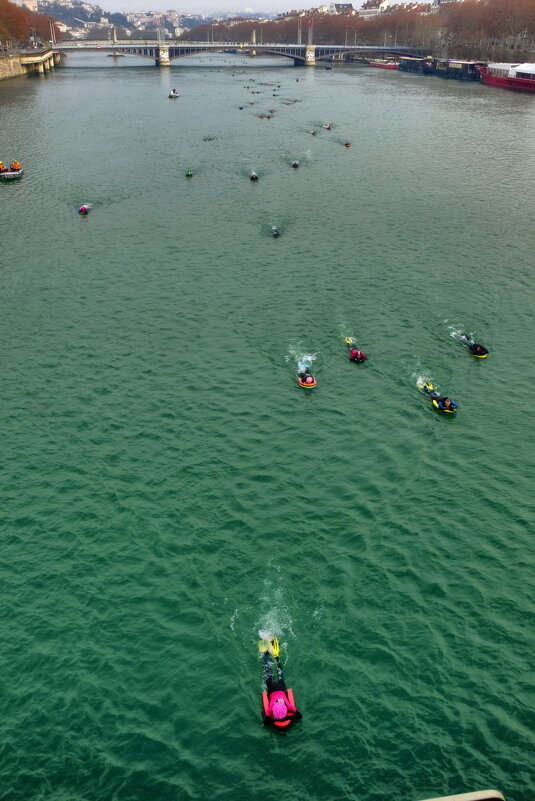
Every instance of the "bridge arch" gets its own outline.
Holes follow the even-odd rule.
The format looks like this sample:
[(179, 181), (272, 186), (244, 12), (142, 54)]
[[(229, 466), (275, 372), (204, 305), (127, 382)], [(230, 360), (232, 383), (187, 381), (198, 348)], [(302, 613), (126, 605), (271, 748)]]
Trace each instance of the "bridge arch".
[[(303, 46), (295, 46), (295, 50), (290, 46), (279, 45), (281, 48), (285, 47), (285, 50), (279, 50), (276, 46), (270, 47), (249, 43), (236, 50), (236, 55), (241, 52), (246, 53), (254, 49), (258, 53), (287, 58), (304, 63), (305, 59)], [(228, 46), (222, 45), (217, 51), (211, 45), (204, 48), (197, 46), (190, 49), (181, 46), (180, 48), (169, 46), (169, 60), (172, 61), (192, 55), (228, 51)]]
[(121, 48), (120, 51), (121, 55), (131, 55), (151, 59), (152, 61), (157, 60), (158, 56), (157, 52), (157, 48), (137, 48), (127, 49)]

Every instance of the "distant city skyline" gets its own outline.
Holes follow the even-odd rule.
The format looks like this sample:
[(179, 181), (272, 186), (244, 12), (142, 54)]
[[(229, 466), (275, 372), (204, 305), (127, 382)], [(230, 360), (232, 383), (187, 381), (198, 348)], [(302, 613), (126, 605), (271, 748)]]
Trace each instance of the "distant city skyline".
[[(161, 12), (173, 8), (180, 13), (185, 13), (204, 15), (230, 14), (237, 16), (244, 13), (253, 13), (259, 15), (263, 13), (275, 14), (308, 7), (315, 7), (313, 3), (306, 5), (290, 0), (261, 0), (256, 4), (249, 3), (240, 8), (233, 9), (227, 0), (186, 0), (181, 0), (180, 5), (175, 6), (172, 0), (89, 0), (87, 1), (99, 5), (106, 11), (115, 12), (148, 11)], [(356, 9), (362, 4), (360, 0), (352, 4)]]
[(150, 11), (159, 12), (168, 10), (172, 8), (180, 13), (185, 13), (205, 15), (211, 15), (225, 13), (238, 16), (243, 13), (279, 13), (292, 10), (291, 0), (263, 0), (257, 5), (249, 5), (234, 9), (229, 6), (228, 0), (191, 0), (191, 2), (181, 0), (180, 5), (175, 5), (172, 0), (87, 0), (99, 5), (106, 11), (116, 12), (127, 11)]

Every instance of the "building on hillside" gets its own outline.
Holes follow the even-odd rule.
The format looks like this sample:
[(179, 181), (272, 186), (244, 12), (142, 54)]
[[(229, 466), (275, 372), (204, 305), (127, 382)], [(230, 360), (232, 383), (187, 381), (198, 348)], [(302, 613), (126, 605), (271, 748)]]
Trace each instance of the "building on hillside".
[(306, 11), (299, 12), (295, 11), (284, 13), (279, 14), (274, 21), (276, 22), (296, 20), (301, 17), (307, 17), (310, 12)]
[(379, 14), (380, 12), (380, 0), (367, 0), (358, 11), (359, 16), (363, 19), (369, 19)]
[(25, 8), (33, 12), (38, 13), (38, 0), (12, 0), (14, 4), (22, 8)]
[[(380, 13), (383, 13), (395, 10), (402, 9), (419, 13), (427, 14), (432, 12), (432, 6), (431, 2), (427, 3), (411, 2), (406, 2), (403, 0), (383, 0), (380, 2), (379, 9)], [(457, 0), (441, 0), (447, 2), (453, 2)]]
[[(86, 32), (84, 28), (75, 28), (71, 26), (64, 26), (67, 28), (66, 33), (68, 33), (70, 38), (75, 39), (86, 39)], [(55, 26), (58, 27), (58, 23), (55, 23)], [(63, 31), (62, 27), (59, 29)]]
[(322, 5), (315, 9), (311, 9), (308, 13), (313, 13), (335, 15), (339, 14), (344, 15), (352, 15), (356, 13), (351, 3), (340, 4), (338, 3), (330, 3), (328, 4)]

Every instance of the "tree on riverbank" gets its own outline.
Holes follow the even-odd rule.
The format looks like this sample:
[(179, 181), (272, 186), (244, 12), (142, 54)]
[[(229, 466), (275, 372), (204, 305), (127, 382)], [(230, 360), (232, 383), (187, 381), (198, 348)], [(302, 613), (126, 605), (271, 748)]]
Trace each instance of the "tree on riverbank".
[(307, 25), (310, 20), (313, 24), (313, 40), (314, 44), (361, 45), (400, 45), (424, 48), (434, 56), (471, 58), (476, 59), (535, 60), (535, 0), (466, 0), (442, 4), (436, 13), (431, 13), (430, 6), (394, 6), (390, 11), (365, 20), (358, 16), (316, 14), (305, 12), (295, 12), (295, 16), (266, 21), (243, 19), (226, 20), (198, 26), (180, 37), (185, 40), (235, 42), (250, 42), (254, 29), (257, 42), (296, 43), (299, 24), (301, 28), (303, 43), (307, 38)]
[(464, 0), (464, 2), (448, 3), (441, 7), (441, 19), (443, 20), (442, 41), (447, 50), (460, 57), (469, 57), (469, 54), (476, 53), (474, 57), (483, 59), (528, 60), (535, 61), (535, 0)]
[[(50, 40), (50, 21), (54, 24), (55, 20), (47, 15), (35, 13), (15, 5), (7, 0), (0, 0), (0, 50), (7, 50), (20, 44), (29, 43), (33, 35), (33, 30), (38, 40), (46, 41)], [(55, 26), (56, 41), (61, 40), (61, 32)]]

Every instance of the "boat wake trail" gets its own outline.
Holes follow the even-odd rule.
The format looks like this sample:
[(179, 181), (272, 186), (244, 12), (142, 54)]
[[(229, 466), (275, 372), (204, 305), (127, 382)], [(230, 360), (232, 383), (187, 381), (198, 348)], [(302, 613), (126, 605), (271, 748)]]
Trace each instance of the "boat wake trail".
[(416, 369), (411, 374), (411, 380), (415, 383), (417, 387), (422, 387), (425, 383), (433, 381), (432, 380), (430, 372), (420, 365), (418, 365)]
[(286, 589), (282, 583), (282, 569), (271, 558), (267, 565), (269, 576), (264, 579), (259, 604), (259, 616), (255, 624), (255, 630), (261, 640), (271, 640), (274, 636), (281, 640), (281, 646), (287, 645), (281, 638), (290, 635), (295, 638), (293, 630), (293, 619), (291, 610), (286, 597), (287, 593)]
[[(464, 344), (466, 343), (466, 336), (471, 340), (474, 336), (474, 332), (469, 331), (465, 328), (463, 328), (457, 325), (449, 324), (448, 328), (451, 337), (455, 339), (455, 340)], [(448, 319), (443, 322), (448, 323)]]
[(290, 364), (295, 362), (296, 369), (301, 369), (302, 366), (306, 366), (310, 367), (313, 362), (317, 359), (319, 353), (307, 353), (297, 346), (298, 347), (290, 347), (289, 351), (285, 358), (285, 361)]

